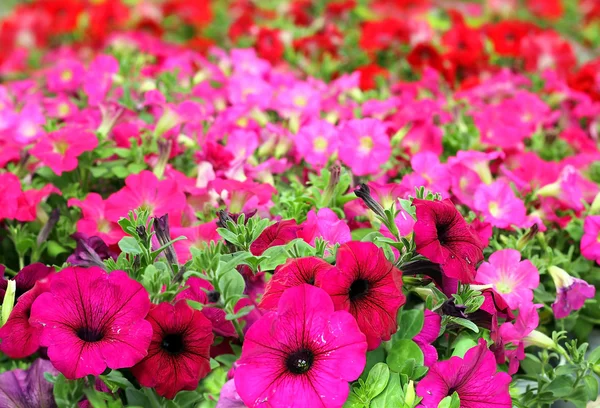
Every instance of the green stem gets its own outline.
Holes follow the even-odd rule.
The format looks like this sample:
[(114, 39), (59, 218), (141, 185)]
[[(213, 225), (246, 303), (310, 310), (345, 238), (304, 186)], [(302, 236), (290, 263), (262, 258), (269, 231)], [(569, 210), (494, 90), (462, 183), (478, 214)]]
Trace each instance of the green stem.
[(240, 324), (237, 319), (232, 319), (234, 320), (231, 320), (238, 335), (238, 337), (243, 344), (244, 334), (242, 328)]

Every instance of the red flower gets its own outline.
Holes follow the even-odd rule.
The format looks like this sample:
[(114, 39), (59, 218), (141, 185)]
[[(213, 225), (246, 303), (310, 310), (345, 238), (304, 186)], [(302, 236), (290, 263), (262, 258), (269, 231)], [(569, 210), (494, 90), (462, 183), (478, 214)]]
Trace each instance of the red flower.
[(562, 0), (527, 0), (526, 3), (527, 8), (534, 14), (539, 17), (551, 20), (556, 20), (561, 18), (564, 12), (564, 9), (562, 4)]
[(363, 25), (361, 31), (361, 36), (359, 44), (362, 49), (368, 52), (374, 52), (391, 49), (394, 43), (406, 43), (409, 39), (409, 30), (407, 25), (401, 20), (393, 18), (387, 18), (379, 21), (368, 22)]
[(211, 22), (212, 20), (212, 11), (210, 5), (211, 3), (207, 1), (172, 0), (171, 0), (164, 5), (164, 12), (166, 15), (175, 14), (185, 22), (188, 24), (201, 27)]
[(538, 32), (539, 28), (532, 23), (515, 20), (505, 20), (493, 25), (488, 26), (486, 29), (486, 34), (492, 42), (497, 53), (502, 56), (519, 57), (520, 53), (521, 40), (528, 34)]
[(360, 73), (360, 80), (359, 85), (362, 90), (370, 90), (375, 88), (377, 84), (375, 78), (378, 77), (389, 78), (389, 72), (385, 69), (381, 67), (376, 64), (370, 64), (359, 67), (355, 70)]
[(320, 258), (314, 257), (306, 257), (304, 258), (297, 258), (291, 259), (283, 265), (277, 267), (272, 278), (267, 284), (265, 291), (259, 306), (261, 309), (275, 310), (284, 291), (291, 287), (299, 286), (305, 283), (320, 287), (324, 276), (329, 271), (336, 268)]
[[(593, 99), (596, 101), (600, 101), (600, 77), (597, 75), (600, 70), (600, 59), (596, 59), (581, 66), (578, 71), (572, 74), (568, 78), (568, 85), (575, 90), (586, 93)], [(596, 145), (592, 143), (591, 146)]]
[(294, 220), (285, 220), (276, 223), (266, 228), (250, 246), (250, 252), (256, 256), (260, 256), (267, 249), (273, 246), (283, 245), (297, 238), (298, 238), (298, 233), (301, 229)]
[(209, 352), (213, 339), (211, 323), (201, 312), (191, 308), (184, 299), (173, 304), (162, 303), (152, 308), (148, 314), (147, 319), (151, 324), (153, 329), (153, 334), (147, 357), (131, 369), (141, 385), (147, 387), (154, 387), (158, 394), (167, 398), (172, 399), (180, 390), (195, 390), (201, 378), (205, 377), (210, 372)]
[(413, 202), (416, 208), (417, 220), (414, 227), (415, 240), (417, 252), (432, 261), (439, 264), (446, 276), (458, 279), (462, 282), (467, 283), (473, 282), (476, 273), (475, 266), (483, 260), (483, 246), (479, 238), (469, 226), (450, 200), (434, 201), (415, 199)]
[[(32, 289), (37, 282), (55, 271), (54, 268), (45, 265), (41, 263), (35, 263), (27, 266), (20, 270), (14, 278), (16, 285), (16, 297), (17, 299), (22, 295)], [(6, 279), (2, 278), (0, 281), (0, 302), (3, 300), (8, 283)]]
[(285, 48), (280, 38), (280, 30), (261, 27), (258, 32), (257, 37), (256, 44), (255, 44), (257, 53), (260, 57), (266, 59), (274, 65), (282, 60)]
[(437, 50), (430, 44), (426, 43), (418, 43), (407, 56), (407, 60), (413, 69), (420, 71), (427, 66), (433, 68), (439, 72), (443, 72), (443, 62), (441, 57)]
[(389, 340), (397, 328), (396, 318), (398, 309), (404, 304), (406, 299), (401, 289), (402, 285), (401, 272), (385, 256), (383, 250), (370, 242), (359, 242), (353, 241), (343, 245), (337, 250), (336, 267), (325, 273), (321, 281), (321, 287), (331, 295), (337, 310), (347, 310), (355, 317), (361, 330), (365, 334), (370, 351), (376, 348), (382, 340)]

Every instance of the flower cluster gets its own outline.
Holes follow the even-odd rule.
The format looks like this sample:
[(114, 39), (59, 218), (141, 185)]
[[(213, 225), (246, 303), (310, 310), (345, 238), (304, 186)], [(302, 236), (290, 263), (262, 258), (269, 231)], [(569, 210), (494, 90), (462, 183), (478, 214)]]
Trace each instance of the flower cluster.
[[(581, 407), (598, 397), (600, 349), (588, 350), (600, 321), (596, 305), (600, 258), (600, 61), (595, 50), (600, 44), (600, 8), (591, 0), (398, 1), (286, 0), (281, 2), (164, 0), (45, 1), (33, 0), (0, 13), (0, 406), (165, 407), (239, 408), (244, 407), (541, 407), (563, 399)], [(573, 34), (575, 18), (584, 30)]]

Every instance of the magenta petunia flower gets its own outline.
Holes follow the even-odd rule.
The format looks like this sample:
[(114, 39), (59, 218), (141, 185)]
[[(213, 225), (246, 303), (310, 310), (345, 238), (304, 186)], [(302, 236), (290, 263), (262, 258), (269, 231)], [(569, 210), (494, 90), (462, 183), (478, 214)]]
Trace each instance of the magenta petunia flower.
[[(77, 232), (90, 236), (97, 236), (103, 240), (108, 245), (114, 245), (125, 235), (123, 231), (116, 221), (112, 221), (108, 220), (105, 213), (106, 202), (98, 193), (89, 193), (84, 200), (72, 198), (67, 201), (69, 207), (76, 207), (81, 208), (82, 216), (77, 222)], [(122, 216), (126, 216), (125, 212)]]
[(440, 264), (445, 275), (459, 280), (465, 283), (473, 282), (476, 274), (476, 265), (483, 260), (483, 246), (479, 238), (473, 231), (450, 200), (434, 201), (416, 199), (412, 201), (416, 208), (417, 221), (414, 227), (415, 244), (417, 252), (433, 262)]
[(190, 260), (192, 256), (190, 250), (191, 247), (202, 249), (206, 247), (211, 241), (217, 242), (223, 240), (217, 231), (217, 226), (216, 222), (212, 221), (191, 227), (173, 227), (171, 230), (171, 238), (174, 239), (180, 236), (184, 236), (188, 239), (178, 241), (173, 244), (178, 259), (182, 264)]
[(175, 299), (189, 299), (205, 305), (201, 311), (211, 322), (213, 331), (218, 335), (226, 337), (238, 337), (232, 322), (226, 319), (226, 314), (224, 310), (213, 305), (218, 302), (220, 295), (218, 292), (214, 291), (214, 287), (207, 280), (196, 277), (190, 277), (186, 282), (187, 288), (178, 294)]
[(331, 298), (321, 289), (305, 284), (287, 290), (281, 297), (277, 311), (267, 313), (248, 330), (234, 379), (237, 391), (246, 405), (253, 407), (263, 406), (267, 403), (272, 406), (303, 407), (342, 407), (349, 393), (349, 382), (357, 379), (365, 367), (367, 346), (364, 335), (360, 331), (354, 318), (347, 311), (335, 311)]
[(318, 120), (301, 127), (294, 140), (295, 146), (299, 156), (298, 160), (303, 159), (311, 165), (317, 168), (321, 168), (327, 165), (330, 157), (337, 152), (339, 141), (338, 131), (336, 127), (327, 121)]
[(512, 249), (504, 249), (494, 252), (489, 258), (489, 262), (483, 262), (477, 271), (476, 280), (483, 284), (492, 284), (494, 289), (502, 296), (512, 310), (516, 310), (520, 307), (531, 303), (533, 299), (533, 290), (537, 288), (539, 284), (539, 273), (534, 265), (528, 260), (521, 261), (521, 255), (519, 251)]
[(416, 391), (419, 396), (423, 398), (421, 402), (423, 408), (437, 408), (440, 401), (456, 392), (460, 399), (460, 407), (465, 408), (487, 408), (491, 406), (511, 408), (512, 402), (509, 392), (509, 385), (512, 379), (508, 374), (501, 372), (496, 372), (496, 361), (494, 355), (488, 348), (484, 339), (480, 339), (478, 345), (468, 350), (463, 359), (456, 356), (444, 361), (439, 361), (431, 366), (428, 373), (418, 384)]
[(151, 325), (153, 333), (147, 357), (132, 368), (132, 372), (143, 387), (154, 387), (159, 395), (172, 399), (180, 390), (195, 390), (201, 378), (205, 377), (210, 371), (209, 352), (213, 339), (211, 324), (209, 320), (200, 312), (191, 308), (186, 301), (180, 300), (173, 305), (168, 303), (162, 303), (153, 307), (148, 314), (147, 318)]
[(483, 215), (485, 221), (498, 228), (509, 229), (513, 226), (520, 228), (528, 227), (532, 224), (528, 219), (524, 202), (516, 196), (509, 184), (505, 181), (501, 179), (489, 184), (480, 184), (474, 194), (474, 209)]
[(404, 303), (406, 299), (402, 291), (402, 273), (385, 256), (383, 250), (370, 242), (361, 242), (353, 241), (342, 245), (338, 250), (336, 260), (336, 268), (329, 270), (323, 277), (320, 286), (331, 295), (337, 310), (347, 310), (356, 318), (360, 329), (366, 336), (370, 350), (376, 349), (382, 340), (389, 340), (398, 327), (396, 319), (398, 310)]
[(30, 322), (33, 325), (39, 325), (43, 328), (39, 344), (48, 348), (48, 356), (55, 367), (69, 379), (81, 378), (87, 375), (99, 375), (108, 367), (114, 369), (132, 367), (146, 355), (152, 334), (152, 326), (144, 319), (150, 308), (149, 297), (143, 286), (132, 279), (124, 271), (116, 271), (109, 274), (96, 266), (88, 269), (77, 267), (68, 267), (54, 276), (50, 284), (50, 291), (41, 294), (32, 305)]
[(596, 184), (584, 178), (578, 169), (571, 165), (567, 165), (561, 171), (557, 181), (553, 183), (544, 186), (536, 193), (541, 197), (550, 197), (558, 199), (561, 203), (576, 211), (580, 211), (584, 209), (583, 201), (591, 201), (598, 191), (598, 188)]
[(441, 329), (441, 316), (438, 314), (427, 309), (424, 310), (424, 322), (421, 331), (412, 339), (421, 349), (424, 355), (424, 366), (430, 366), (436, 362), (438, 358), (437, 349), (431, 344), (439, 337)]
[[(420, 176), (423, 182), (420, 185), (427, 187), (430, 191), (442, 194), (444, 197), (448, 196), (448, 191), (451, 184), (451, 180), (447, 165), (439, 162), (439, 155), (428, 151), (425, 152), (417, 153), (411, 159), (411, 165), (416, 175)], [(411, 187), (410, 192), (415, 191)]]
[(325, 240), (331, 245), (342, 244), (351, 240), (351, 234), (350, 229), (344, 220), (338, 218), (337, 214), (328, 208), (320, 208), (316, 214), (314, 210), (310, 210), (307, 215), (307, 219), (302, 225), (302, 230), (300, 234), (303, 239), (313, 246), (316, 238), (319, 237)]
[(165, 214), (169, 214), (169, 218), (173, 225), (178, 225), (183, 211), (186, 206), (186, 200), (185, 195), (179, 188), (177, 184), (174, 180), (160, 180), (151, 172), (146, 170), (136, 174), (129, 175), (125, 180), (125, 187), (110, 196), (106, 201), (105, 214), (107, 219), (111, 221), (117, 222), (121, 217), (125, 217), (129, 211), (140, 207), (148, 209), (151, 215), (156, 215), (161, 216)]
[[(16, 286), (16, 290), (15, 294), (17, 299), (28, 291), (32, 289), (37, 282), (47, 277), (51, 273), (55, 272), (54, 268), (45, 265), (41, 263), (34, 263), (26, 266), (17, 273), (14, 279)], [(0, 279), (0, 303), (4, 298), (5, 292), (8, 285), (8, 282), (4, 277)]]
[(264, 230), (250, 246), (250, 251), (253, 255), (258, 256), (262, 255), (264, 251), (271, 247), (286, 244), (297, 238), (302, 229), (294, 220), (284, 220), (275, 223)]
[(0, 351), (11, 358), (24, 358), (29, 356), (36, 352), (40, 346), (40, 337), (42, 330), (39, 326), (30, 324), (31, 309), (35, 300), (43, 293), (49, 291), (50, 287), (50, 279), (42, 279), (36, 283), (32, 289), (20, 296), (13, 309), (7, 321), (0, 329)]
[(304, 284), (314, 285), (320, 287), (324, 277), (327, 272), (336, 268), (331, 265), (320, 258), (314, 257), (307, 257), (303, 258), (294, 258), (290, 259), (284, 264), (277, 267), (273, 276), (268, 282), (259, 307), (263, 309), (273, 310), (276, 309), (282, 295), (287, 289)]
[(48, 166), (59, 176), (64, 172), (68, 172), (76, 169), (78, 165), (78, 157), (85, 152), (94, 150), (98, 144), (98, 140), (95, 134), (83, 128), (75, 126), (67, 126), (48, 134), (43, 138), (40, 139), (37, 143), (30, 151), (32, 155), (40, 160), (42, 164)]
[(0, 220), (7, 219), (14, 219), (16, 215), (18, 207), (18, 201), (19, 197), (22, 193), (20, 179), (15, 175), (9, 172), (0, 174)]
[(552, 306), (555, 318), (559, 319), (568, 317), (572, 311), (578, 310), (582, 308), (586, 300), (594, 298), (595, 294), (595, 287), (582, 279), (574, 278), (562, 269), (555, 266), (551, 266), (547, 269), (554, 281), (557, 293), (556, 299)]
[(600, 264), (600, 215), (591, 215), (586, 217), (583, 228), (584, 233), (580, 243), (581, 254), (587, 259), (592, 260), (599, 264)]
[(377, 174), (381, 169), (381, 165), (389, 159), (391, 152), (390, 141), (386, 131), (386, 125), (382, 122), (378, 120), (370, 118), (364, 119), (354, 119), (347, 122), (343, 125), (340, 131), (341, 137), (341, 143), (339, 149), (339, 156), (342, 162), (352, 169), (353, 174), (360, 176)]
[(535, 305), (531, 303), (520, 308), (519, 313), (516, 319), (513, 323), (507, 322), (498, 327), (497, 324), (492, 327), (491, 334), (491, 338), (494, 343), (491, 349), (493, 350), (498, 364), (508, 364), (508, 374), (512, 375), (518, 371), (520, 363), (525, 357), (524, 347), (530, 343), (529, 336), (539, 324), (539, 317), (536, 309), (541, 305)]

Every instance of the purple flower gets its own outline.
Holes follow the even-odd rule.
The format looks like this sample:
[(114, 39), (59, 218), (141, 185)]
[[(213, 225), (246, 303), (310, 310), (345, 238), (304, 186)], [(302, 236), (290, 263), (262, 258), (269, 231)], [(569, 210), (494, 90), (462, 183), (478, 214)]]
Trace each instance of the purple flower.
[(93, 266), (104, 268), (104, 260), (110, 258), (116, 259), (115, 255), (101, 238), (96, 236), (89, 237), (83, 233), (76, 233), (71, 236), (77, 241), (77, 246), (73, 254), (67, 258), (67, 262), (74, 266), (88, 267)]
[(551, 265), (548, 270), (552, 277), (556, 286), (557, 296), (555, 302), (551, 305), (556, 319), (568, 317), (571, 312), (582, 308), (586, 299), (594, 298), (595, 294), (595, 287), (589, 284), (585, 281), (571, 276), (565, 270)]
[(19, 408), (53, 408), (57, 406), (54, 401), (52, 388), (54, 386), (44, 378), (44, 373), (58, 374), (58, 372), (49, 361), (41, 359), (37, 359), (27, 370), (17, 369), (0, 374), (0, 406), (4, 407)]

